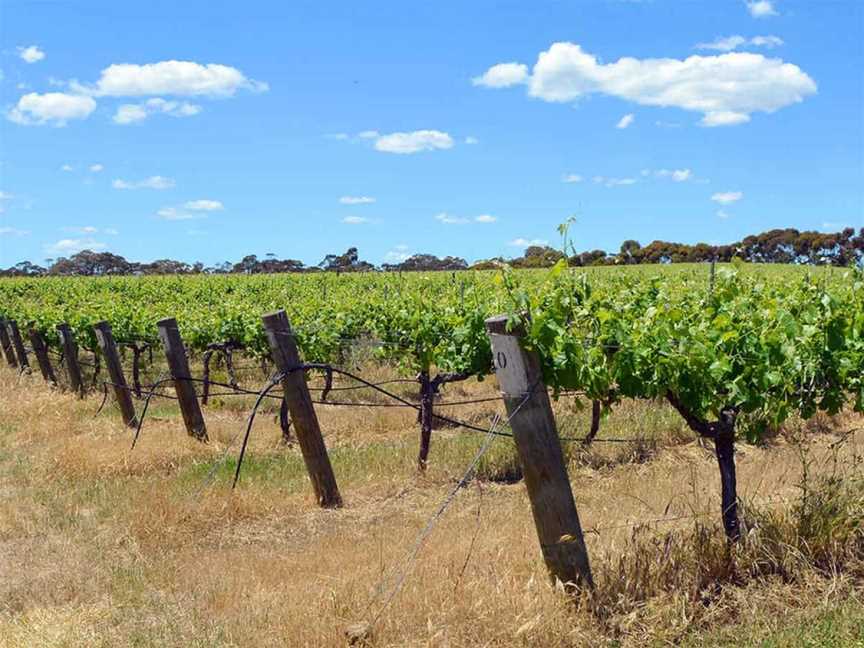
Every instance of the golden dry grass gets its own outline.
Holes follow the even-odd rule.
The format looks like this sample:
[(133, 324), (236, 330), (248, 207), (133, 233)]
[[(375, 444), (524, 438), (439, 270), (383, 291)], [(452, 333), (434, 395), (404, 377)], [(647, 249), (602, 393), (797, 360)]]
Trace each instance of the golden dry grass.
[[(417, 431), (414, 410), (318, 407), (346, 507), (327, 512), (314, 506), (298, 449), (282, 446), (271, 408), (258, 418), (239, 487), (230, 491), (238, 433), (243, 430), (248, 400), (217, 399), (205, 411), (212, 443), (202, 445), (188, 438), (172, 405), (157, 405), (134, 452), (129, 451), (131, 436), (111, 407), (94, 419), (96, 398), (80, 401), (3, 368), (0, 372), (0, 646), (345, 646), (345, 627), (374, 618), (384, 599), (375, 591), (382, 578), (388, 587), (420, 530), (459, 477), (483, 439), (450, 427), (435, 432), (428, 474), (416, 473)], [(739, 493), (748, 505), (746, 519), (759, 521), (732, 569), (718, 528), (718, 479), (714, 455), (693, 440), (669, 409), (653, 403), (625, 403), (604, 424), (600, 435), (642, 439), (638, 444), (601, 444), (587, 453), (569, 446), (570, 474), (598, 586), (597, 600), (576, 606), (547, 582), (523, 484), (481, 481), (462, 492), (429, 537), (403, 587), (373, 626), (370, 643), (375, 646), (449, 646), (740, 645), (770, 638), (783, 646), (783, 628), (791, 623), (808, 629), (829, 618), (843, 646), (864, 626), (861, 602), (863, 572), (856, 559), (858, 536), (830, 535), (827, 552), (837, 560), (821, 569), (796, 537), (794, 512), (804, 464), (815, 490), (820, 474), (860, 480), (863, 432), (840, 433), (863, 425), (860, 416), (795, 425), (764, 447), (742, 446), (738, 455)], [(504, 477), (515, 460), (507, 439), (497, 439), (480, 473), (486, 477)], [(555, 405), (563, 434), (583, 434), (590, 414), (564, 399)], [(448, 386), (446, 397), (451, 401), (495, 392), (490, 382)], [(494, 403), (447, 412), (482, 424), (488, 422)], [(847, 509), (831, 518), (849, 520)]]

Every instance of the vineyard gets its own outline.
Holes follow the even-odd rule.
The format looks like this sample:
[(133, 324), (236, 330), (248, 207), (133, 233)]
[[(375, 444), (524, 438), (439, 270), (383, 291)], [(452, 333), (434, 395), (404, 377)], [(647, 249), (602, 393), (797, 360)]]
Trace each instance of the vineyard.
[[(716, 519), (723, 530), (702, 536), (700, 551), (718, 552), (718, 570), (728, 570), (730, 546), (740, 552), (738, 571), (761, 571), (759, 558), (748, 564), (755, 521), (742, 493), (756, 493), (769, 470), (754, 471), (750, 452), (771, 455), (770, 445), (786, 431), (858, 423), (864, 410), (864, 272), (853, 269), (736, 264), (574, 269), (562, 262), (549, 270), (171, 277), (11, 278), (0, 281), (3, 353), (21, 384), (3, 387), (11, 412), (13, 391), (35, 384), (37, 370), (74, 411), (85, 407), (103, 426), (113, 419), (120, 463), (140, 461), (156, 448), (202, 502), (248, 497), (275, 467), (294, 461), (290, 480), (302, 509), (314, 509), (296, 485), (311, 482), (318, 505), (348, 510), (367, 495), (356, 470), (389, 484), (410, 470), (445, 489), (443, 501), (416, 536), (387, 549), (392, 558), (365, 611), (349, 606), (335, 617), (364, 624), (348, 638), (363, 644), (383, 631), (392, 645), (409, 643), (384, 620), (433, 533), (459, 493), (473, 483), (526, 485), (547, 570), (569, 584), (610, 634), (626, 638), (629, 631), (610, 621), (616, 608), (601, 584), (611, 568), (601, 559), (594, 568), (591, 529), (600, 530), (583, 508), (583, 491), (570, 495), (574, 469), (651, 460), (663, 448), (675, 448), (697, 437), (710, 442), (715, 465), (712, 485), (693, 486), (695, 496), (716, 503), (695, 513), (669, 508), (642, 515), (643, 524)], [(361, 469), (346, 466), (346, 453), (394, 452), (399, 456)], [(382, 432), (371, 446), (360, 438), (383, 420), (405, 433)], [(861, 526), (854, 522), (843, 540), (864, 551)], [(181, 420), (188, 434), (166, 442), (163, 427)], [(330, 434), (330, 425), (347, 429), (350, 444)], [(639, 430), (654, 425), (663, 431), (648, 439)], [(856, 439), (855, 424), (835, 445)], [(397, 500), (386, 496), (376, 506), (391, 506)], [(530, 643), (532, 625), (518, 634)], [(513, 516), (531, 517), (506, 503)], [(181, 527), (185, 518), (159, 522)], [(641, 527), (639, 515), (626, 528)], [(262, 426), (280, 430), (268, 437)]]

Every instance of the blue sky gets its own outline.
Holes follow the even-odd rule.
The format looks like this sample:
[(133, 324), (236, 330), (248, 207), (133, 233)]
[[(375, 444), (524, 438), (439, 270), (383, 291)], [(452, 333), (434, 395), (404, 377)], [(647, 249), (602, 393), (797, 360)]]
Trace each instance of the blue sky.
[(616, 250), (623, 239), (727, 242), (773, 227), (825, 230), (864, 226), (864, 4), (858, 0), (807, 1), (785, 0), (597, 0), (561, 2), (146, 2), (4, 2), (0, 8), (0, 193), (0, 265), (66, 256), (88, 246), (142, 261), (165, 257), (209, 263), (271, 253), (313, 264), (354, 244), (370, 262), (395, 261), (417, 251), (476, 259), (517, 254), (531, 241), (558, 243), (555, 226), (573, 214), (578, 218), (572, 232), (577, 248)]

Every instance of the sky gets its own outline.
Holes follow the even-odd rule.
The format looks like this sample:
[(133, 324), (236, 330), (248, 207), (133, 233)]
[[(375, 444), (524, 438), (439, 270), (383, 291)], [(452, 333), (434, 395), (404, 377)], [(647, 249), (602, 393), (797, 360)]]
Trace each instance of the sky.
[(618, 0), (423, 2), (163, 2), (136, 3), (2, 0), (0, 9), (0, 267), (24, 260), (40, 263), (86, 249), (115, 252), (137, 262), (165, 258), (210, 264), (268, 253), (317, 265), (325, 255), (356, 246), (365, 261), (394, 263), (418, 252), (476, 259), (519, 256), (528, 244), (561, 245), (556, 226), (575, 215), (570, 234), (576, 248), (616, 251), (624, 239), (725, 243), (775, 227), (829, 231), (864, 226), (864, 4), (859, 0)]

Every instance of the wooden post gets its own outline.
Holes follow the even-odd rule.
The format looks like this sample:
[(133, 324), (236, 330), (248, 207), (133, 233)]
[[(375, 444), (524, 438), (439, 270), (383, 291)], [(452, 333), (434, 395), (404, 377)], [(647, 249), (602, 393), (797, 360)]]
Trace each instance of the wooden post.
[(7, 330), (5, 320), (0, 320), (0, 347), (2, 347), (2, 351), (7, 363), (10, 367), (17, 368), (18, 364), (11, 341), (10, 341)]
[(160, 338), (162, 342), (182, 414), (188, 434), (201, 441), (208, 441), (206, 427), (193, 383), (188, 380), (191, 376), (185, 349), (176, 320), (172, 318), (166, 318), (157, 323)]
[(93, 326), (108, 373), (114, 389), (115, 397), (120, 408), (124, 422), (128, 427), (137, 428), (137, 422), (135, 410), (130, 391), (127, 385), (110, 324), (106, 321), (101, 321)]
[(61, 323), (56, 327), (59, 334), (63, 350), (64, 363), (71, 390), (78, 393), (79, 397), (83, 399), (84, 393), (84, 388), (78, 356), (78, 350), (73, 333), (67, 323)]
[(8, 320), (6, 323), (8, 334), (14, 348), (20, 370), (30, 372), (30, 367), (25, 348), (21, 337), (19, 328), (16, 320)]
[(543, 557), (551, 576), (569, 587), (594, 587), (588, 557), (548, 394), (544, 385), (537, 355), (521, 347), (522, 330), (506, 331), (506, 316), (498, 316), (486, 320), (486, 328), (490, 338), (497, 377), (504, 399), (521, 464)]
[(52, 367), (45, 342), (40, 334), (32, 325), (28, 330), (28, 335), (42, 375), (45, 381), (54, 385), (58, 384)]
[(283, 309), (275, 312), (264, 315), (262, 319), (271, 350), (272, 357), (279, 371), (284, 372), (282, 382), (283, 394), (295, 428), (295, 432), (318, 503), (323, 507), (341, 507), (342, 501), (305, 378), (304, 372), (300, 370), (287, 371), (301, 364), (299, 354), (287, 316)]

